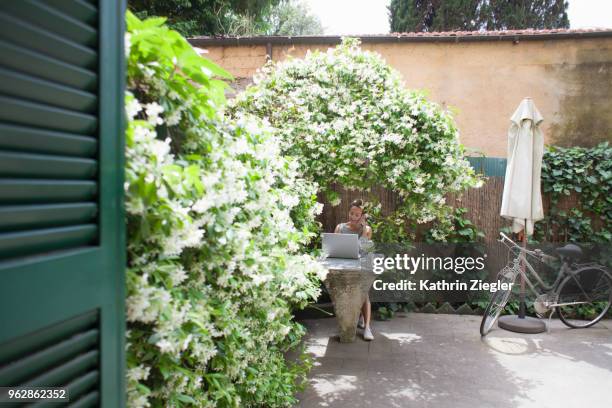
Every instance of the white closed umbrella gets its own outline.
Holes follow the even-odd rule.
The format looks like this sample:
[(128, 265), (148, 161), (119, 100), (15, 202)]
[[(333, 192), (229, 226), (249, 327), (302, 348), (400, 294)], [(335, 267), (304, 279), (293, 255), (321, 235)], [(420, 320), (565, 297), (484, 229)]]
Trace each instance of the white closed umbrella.
[[(514, 233), (524, 230), (523, 245), (526, 246), (527, 237), (533, 234), (535, 222), (544, 218), (540, 184), (542, 161), (544, 150), (544, 140), (538, 125), (544, 120), (531, 98), (525, 97), (510, 119), (511, 123), (508, 132), (508, 148), (507, 163), (501, 209), (500, 215), (512, 221), (512, 229)], [(499, 319), (498, 325), (507, 330), (524, 333), (538, 333), (545, 330), (545, 325), (540, 320), (525, 317), (525, 281), (521, 273), (521, 284), (519, 316), (504, 316)], [(526, 266), (522, 262), (523, 274)]]
[(501, 216), (513, 220), (512, 227), (514, 233), (525, 229), (525, 235), (532, 235), (535, 222), (544, 218), (540, 185), (542, 161), (544, 150), (544, 140), (538, 125), (544, 120), (531, 98), (527, 97), (522, 102), (511, 117), (511, 123), (508, 133), (508, 152), (501, 211)]

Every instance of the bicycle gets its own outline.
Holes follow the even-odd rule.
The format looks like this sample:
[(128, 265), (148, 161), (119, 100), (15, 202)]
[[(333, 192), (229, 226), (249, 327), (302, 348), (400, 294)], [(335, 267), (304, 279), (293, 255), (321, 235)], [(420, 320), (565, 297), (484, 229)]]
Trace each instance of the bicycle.
[[(500, 282), (513, 284), (519, 275), (523, 276), (526, 286), (535, 297), (534, 308), (538, 317), (543, 318), (548, 314), (549, 320), (556, 311), (563, 323), (570, 328), (584, 328), (591, 327), (602, 319), (610, 308), (612, 301), (612, 276), (606, 267), (593, 262), (580, 264), (576, 262), (583, 255), (581, 248), (573, 244), (567, 244), (563, 247), (555, 249), (562, 263), (553, 285), (547, 285), (538, 274), (528, 260), (528, 256), (541, 261), (558, 258), (546, 254), (539, 249), (531, 250), (520, 246), (503, 233), (500, 233), (501, 237), (498, 241), (504, 244), (509, 250), (509, 255), (513, 255), (513, 259), (498, 273), (497, 278)], [(499, 317), (506, 305), (512, 292), (512, 285), (507, 285), (509, 289), (495, 291), (485, 310), (480, 327), (481, 336), (485, 336), (491, 329)], [(586, 310), (593, 312), (589, 314), (582, 313)], [(535, 284), (530, 280), (530, 276), (535, 279)], [(595, 317), (591, 318), (594, 313)]]

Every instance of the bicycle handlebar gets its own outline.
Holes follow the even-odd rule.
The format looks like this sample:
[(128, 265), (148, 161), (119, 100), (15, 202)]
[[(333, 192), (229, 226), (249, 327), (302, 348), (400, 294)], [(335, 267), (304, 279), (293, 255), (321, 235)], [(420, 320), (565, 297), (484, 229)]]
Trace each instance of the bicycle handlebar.
[(515, 242), (505, 234), (503, 232), (499, 232), (502, 238), (497, 241), (502, 242), (507, 241), (510, 243), (520, 251), (531, 255), (539, 258), (543, 260), (546, 259), (556, 259), (556, 258), (546, 254), (539, 249), (533, 250), (529, 250), (526, 248), (522, 247)]
[(502, 238), (497, 241), (501, 242), (508, 241), (514, 246), (522, 250), (524, 249), (515, 242), (505, 234), (502, 232), (500, 232), (500, 234)]

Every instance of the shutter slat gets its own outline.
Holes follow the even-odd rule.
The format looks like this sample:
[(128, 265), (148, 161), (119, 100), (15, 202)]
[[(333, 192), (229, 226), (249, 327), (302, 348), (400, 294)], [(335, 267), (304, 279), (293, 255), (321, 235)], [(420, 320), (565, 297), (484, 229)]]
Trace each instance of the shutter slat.
[(45, 155), (26, 153), (20, 153), (0, 151), (0, 173), (5, 177), (20, 177), (61, 179), (89, 179), (95, 177), (97, 170), (97, 161), (90, 159)]
[(91, 222), (97, 216), (97, 205), (94, 203), (69, 203), (65, 204), (35, 205), (7, 206), (0, 206), (0, 231), (6, 231), (23, 230), (37, 228), (45, 228), (72, 225)]
[(96, 195), (97, 189), (97, 183), (94, 181), (74, 181), (52, 180), (35, 180), (13, 179), (0, 179), (0, 204), (43, 203), (73, 202), (86, 201), (93, 199)]
[(66, 85), (90, 91), (95, 91), (97, 83), (97, 75), (93, 72), (52, 58), (37, 52), (13, 45), (5, 41), (0, 41), (0, 54), (4, 55), (2, 62), (3, 65), (9, 68)]
[(97, 126), (97, 120), (96, 116), (71, 111), (37, 103), (25, 101), (14, 98), (0, 96), (0, 120), (29, 126), (42, 127), (55, 130), (76, 133), (89, 135), (95, 131)]
[(24, 336), (2, 345), (0, 349), (0, 366), (23, 357), (30, 353), (35, 352), (76, 334), (98, 326), (98, 311), (94, 310), (69, 319), (42, 329), (36, 332), (32, 335)]
[(99, 394), (97, 391), (88, 394), (73, 403), (70, 404), (66, 407), (71, 408), (80, 408), (99, 407)]
[[(84, 394), (95, 390), (99, 384), (100, 374), (98, 370), (92, 371), (64, 386), (66, 388), (70, 401), (77, 402), (81, 399)], [(28, 408), (44, 408), (66, 406), (66, 403), (59, 402), (45, 401), (44, 400), (28, 405)]]
[(97, 33), (95, 29), (71, 17), (64, 14), (60, 11), (52, 8), (43, 3), (35, 2), (31, 0), (22, 0), (18, 2), (11, 1), (2, 2), (1, 9), (15, 17), (32, 23), (36, 26), (54, 33), (59, 36), (64, 37), (72, 41), (91, 46), (95, 46), (97, 41)]
[(95, 95), (87, 92), (57, 84), (52, 82), (6, 69), (0, 67), (0, 93), (23, 99), (46, 104), (52, 106), (88, 113), (94, 112), (97, 108), (97, 99)]
[[(77, 387), (70, 384), (64, 387), (68, 390), (69, 399), (74, 402), (68, 405), (64, 402), (54, 401), (48, 401), (42, 400), (26, 406), (29, 408), (44, 408), (67, 407), (99, 407), (97, 391), (91, 389), (98, 386), (99, 386), (99, 371), (93, 371), (74, 381), (74, 383), (79, 383)], [(89, 393), (86, 395), (82, 394)]]
[(43, 1), (50, 6), (71, 17), (80, 21), (82, 21), (92, 26), (97, 24), (98, 13), (96, 7), (82, 0), (37, 0), (37, 2)]
[(19, 385), (36, 387), (41, 386), (55, 386), (67, 383), (80, 375), (85, 373), (98, 365), (99, 351), (97, 349), (86, 353), (38, 377)]
[(81, 333), (55, 345), (46, 349), (30, 355), (23, 359), (14, 362), (5, 366), (0, 369), (0, 384), (6, 384), (6, 386), (15, 386), (20, 384), (26, 380), (41, 372), (46, 371), (75, 357), (85, 352), (98, 345), (99, 332), (96, 328), (87, 332)]
[[(0, 38), (16, 45), (31, 49), (68, 63), (84, 68), (96, 69), (97, 61), (97, 53), (91, 49), (33, 25), (31, 23), (20, 20), (6, 13), (0, 7)], [(0, 6), (11, 2), (2, 1)]]
[(96, 241), (98, 230), (97, 225), (93, 224), (86, 224), (76, 226), (42, 229), (27, 231), (0, 233), (0, 258), (11, 258), (29, 255), (37, 253), (53, 251), (75, 247), (93, 245)]
[(67, 389), (70, 400), (74, 401), (85, 393), (91, 390), (99, 383), (99, 371), (92, 371), (81, 377), (73, 381), (65, 386)]
[(66, 133), (57, 132), (49, 130), (0, 123), (0, 149), (39, 153), (54, 154), (70, 156), (90, 157), (94, 157), (97, 151), (97, 140), (92, 137), (83, 136)]

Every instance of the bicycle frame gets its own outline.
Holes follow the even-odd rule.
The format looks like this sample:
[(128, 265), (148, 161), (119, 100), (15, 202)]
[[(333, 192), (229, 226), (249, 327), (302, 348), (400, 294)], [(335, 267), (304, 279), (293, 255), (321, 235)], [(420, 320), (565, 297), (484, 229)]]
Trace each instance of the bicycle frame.
[[(610, 287), (612, 279), (612, 275), (606, 267), (595, 263), (579, 264), (569, 257), (561, 254), (559, 258), (545, 254), (539, 249), (531, 250), (520, 246), (503, 233), (499, 233), (502, 238), (498, 240), (508, 248), (509, 259), (507, 264), (498, 273), (498, 279), (514, 283), (519, 275), (521, 276), (521, 300), (525, 299), (523, 293), (528, 291), (535, 295), (534, 308), (537, 315), (541, 318), (547, 316), (550, 320), (556, 311), (565, 325), (571, 328), (580, 328), (589, 327), (598, 322), (609, 311), (612, 300), (612, 293)], [(486, 336), (504, 308), (513, 291), (509, 289), (502, 292), (500, 298), (497, 293), (491, 297), (483, 315), (480, 327), (480, 336)], [(572, 311), (566, 311), (563, 306), (586, 304), (592, 303), (594, 298), (593, 293), (603, 293), (607, 297), (601, 300), (605, 302), (599, 314), (590, 320), (577, 323), (573, 322)], [(549, 285), (543, 280), (529, 261), (528, 255), (540, 260), (549, 259), (561, 259), (561, 265), (558, 269), (554, 282)], [(593, 268), (602, 272), (596, 280), (589, 279), (590, 275), (582, 275)], [(577, 290), (572, 286), (568, 286), (568, 292), (563, 291), (567, 284), (572, 282), (576, 284)], [(597, 288), (602, 282), (606, 284), (603, 291), (589, 288)], [(580, 296), (584, 295), (584, 299), (572, 297), (576, 293)]]
[[(520, 273), (523, 277), (527, 286), (534, 296), (539, 296), (546, 292), (554, 291), (565, 277), (568, 274), (572, 271), (568, 263), (565, 259), (562, 260), (562, 264), (552, 285), (547, 285), (535, 270), (528, 260), (526, 254), (541, 259), (545, 257), (554, 258), (541, 252), (533, 251), (520, 246), (502, 232), (499, 233), (503, 237), (498, 241), (503, 243), (512, 253), (519, 257), (519, 261), (525, 266), (525, 270), (521, 269)], [(530, 276), (536, 280), (536, 285), (531, 281)], [(538, 291), (537, 286), (542, 287), (542, 291)]]
[[(503, 237), (499, 241), (508, 247), (510, 251), (518, 256), (520, 262), (522, 262), (526, 270), (521, 269), (519, 273), (522, 275), (528, 288), (535, 297), (539, 296), (545, 293), (551, 293), (558, 295), (557, 291), (560, 284), (567, 275), (572, 276), (586, 268), (598, 269), (611, 278), (610, 274), (606, 270), (596, 263), (580, 264), (577, 269), (572, 268), (566, 259), (562, 258), (562, 264), (552, 285), (547, 285), (541, 278), (527, 259), (526, 255), (530, 255), (536, 258), (543, 259), (546, 257), (556, 259), (556, 258), (545, 254), (540, 251), (533, 251), (520, 246), (502, 232), (499, 233)], [(549, 305), (550, 309), (554, 307), (589, 303), (587, 302), (570, 302), (568, 303), (554, 303)], [(587, 299), (589, 299), (588, 291), (583, 288), (579, 281), (575, 280), (575, 282)], [(535, 285), (529, 278), (529, 274), (537, 281)], [(542, 293), (537, 290), (538, 284), (542, 289)]]

